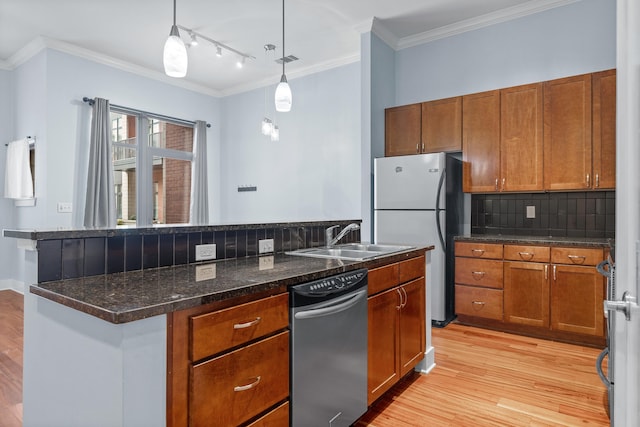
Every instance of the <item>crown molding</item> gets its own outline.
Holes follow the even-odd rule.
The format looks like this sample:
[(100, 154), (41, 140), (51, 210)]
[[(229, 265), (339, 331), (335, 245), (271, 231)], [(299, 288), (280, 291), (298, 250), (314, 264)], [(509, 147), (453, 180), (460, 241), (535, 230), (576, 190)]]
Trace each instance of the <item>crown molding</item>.
[(354, 28), (358, 33), (362, 34), (367, 32), (371, 32), (383, 41), (389, 46), (395, 50), (397, 49), (399, 38), (386, 28), (378, 18), (374, 17), (355, 26)]
[(10, 62), (0, 59), (0, 70), (10, 71), (12, 68), (9, 63)]
[(6, 62), (9, 70), (14, 69), (24, 63), (44, 49), (50, 49), (58, 51), (105, 65), (124, 71), (144, 77), (196, 92), (216, 97), (222, 96), (221, 92), (202, 85), (183, 80), (171, 78), (160, 72), (122, 60), (65, 42), (59, 40), (43, 37), (38, 37), (30, 42), (9, 58)]
[(402, 38), (398, 41), (396, 50), (400, 50), (455, 35), (519, 18), (577, 2), (582, 0), (539, 0), (535, 1), (530, 1), (523, 4), (511, 7), (487, 14), (465, 20), (452, 24), (418, 34)]
[[(360, 60), (360, 52), (355, 52), (355, 53), (311, 66), (298, 69), (294, 71), (287, 71), (287, 78), (290, 82), (293, 79), (302, 77), (353, 63)], [(255, 81), (245, 85), (239, 85), (223, 91), (221, 96), (229, 96), (238, 94), (272, 85), (276, 86), (280, 78), (280, 74), (267, 77), (259, 81)]]

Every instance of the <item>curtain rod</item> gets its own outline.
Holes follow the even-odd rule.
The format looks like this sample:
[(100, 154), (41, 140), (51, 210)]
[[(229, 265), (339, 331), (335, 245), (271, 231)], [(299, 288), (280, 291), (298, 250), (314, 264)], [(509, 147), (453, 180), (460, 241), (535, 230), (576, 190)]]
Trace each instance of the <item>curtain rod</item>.
[[(193, 126), (195, 122), (163, 115), (150, 112), (122, 106), (114, 104), (110, 104), (110, 107), (112, 107), (123, 112), (148, 116), (172, 122), (186, 124)], [(83, 97), (82, 101), (92, 106), (94, 104), (94, 100), (87, 97)], [(210, 128), (212, 124), (206, 123), (206, 127)]]
[[(32, 148), (34, 147), (35, 143), (35, 137), (29, 136), (26, 137), (26, 138), (29, 142), (29, 147)], [(8, 147), (9, 144), (8, 143), (4, 143), (5, 147)]]

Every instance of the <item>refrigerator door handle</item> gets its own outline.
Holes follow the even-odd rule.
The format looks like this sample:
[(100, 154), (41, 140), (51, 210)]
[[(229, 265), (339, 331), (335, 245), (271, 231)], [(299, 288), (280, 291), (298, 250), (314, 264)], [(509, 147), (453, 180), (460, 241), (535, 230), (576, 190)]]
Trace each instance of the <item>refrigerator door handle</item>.
[(602, 364), (604, 359), (609, 353), (609, 349), (607, 346), (598, 356), (596, 362), (596, 368), (598, 375), (600, 378), (602, 382), (606, 387), (610, 387), (611, 384), (609, 378), (604, 374)]
[(443, 235), (442, 231), (442, 227), (440, 221), (440, 211), (444, 209), (440, 209), (440, 200), (442, 191), (444, 186), (444, 182), (446, 174), (446, 168), (443, 168), (440, 178), (437, 191), (436, 198), (436, 207), (435, 211), (436, 217), (436, 224), (439, 238), (443, 251), (446, 251), (446, 246)]

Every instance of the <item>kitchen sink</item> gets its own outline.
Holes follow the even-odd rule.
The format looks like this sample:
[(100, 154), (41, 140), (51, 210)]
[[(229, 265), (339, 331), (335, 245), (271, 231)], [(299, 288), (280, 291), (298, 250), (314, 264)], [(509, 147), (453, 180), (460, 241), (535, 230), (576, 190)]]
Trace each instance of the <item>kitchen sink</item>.
[(348, 260), (364, 260), (374, 258), (378, 256), (385, 255), (415, 248), (411, 246), (386, 245), (359, 243), (353, 243), (349, 244), (338, 245), (331, 247), (318, 247), (286, 252), (286, 254), (290, 255), (323, 258), (330, 258)]

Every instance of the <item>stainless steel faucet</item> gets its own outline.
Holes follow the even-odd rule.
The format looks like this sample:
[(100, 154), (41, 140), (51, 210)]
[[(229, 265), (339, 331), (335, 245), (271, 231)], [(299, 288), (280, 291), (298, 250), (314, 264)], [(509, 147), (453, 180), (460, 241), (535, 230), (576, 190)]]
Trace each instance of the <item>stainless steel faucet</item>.
[(360, 225), (355, 223), (351, 223), (344, 228), (334, 239), (333, 234), (333, 230), (340, 227), (337, 225), (329, 227), (325, 231), (325, 241), (327, 248), (335, 245), (348, 233), (352, 231), (360, 229)]

